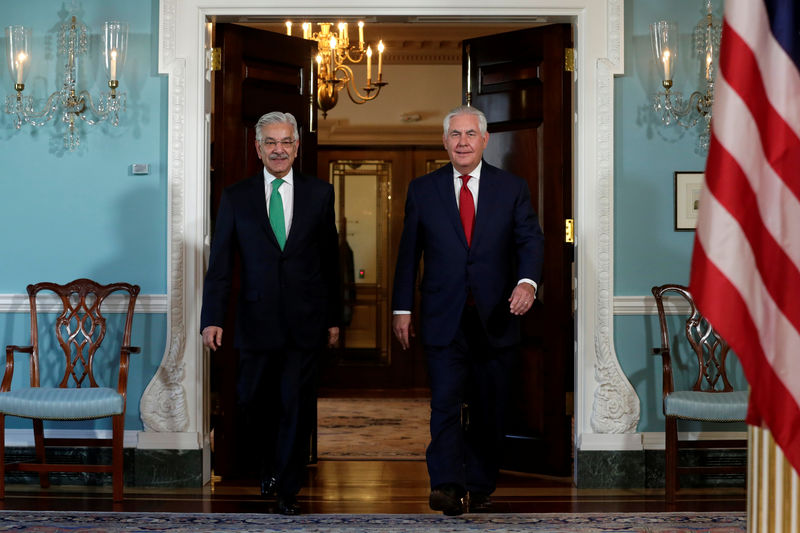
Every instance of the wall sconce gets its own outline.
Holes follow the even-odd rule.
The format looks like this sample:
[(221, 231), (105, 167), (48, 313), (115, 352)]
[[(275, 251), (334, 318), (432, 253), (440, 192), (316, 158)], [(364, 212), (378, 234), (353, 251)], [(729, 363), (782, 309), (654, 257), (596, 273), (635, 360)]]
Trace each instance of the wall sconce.
[(15, 115), (15, 128), (20, 129), (23, 123), (39, 127), (57, 116), (68, 126), (64, 136), (64, 147), (73, 152), (80, 144), (79, 132), (76, 126), (76, 119), (80, 119), (91, 126), (108, 119), (114, 127), (119, 123), (118, 113), (125, 110), (126, 93), (118, 93), (119, 75), (125, 62), (128, 36), (128, 24), (116, 21), (104, 22), (102, 39), (103, 45), (103, 60), (108, 82), (109, 92), (101, 93), (95, 102), (87, 90), (77, 90), (78, 58), (85, 54), (88, 48), (87, 28), (73, 17), (70, 22), (61, 24), (58, 41), (58, 54), (65, 57), (62, 87), (51, 94), (41, 110), (35, 110), (32, 96), (24, 96), (25, 81), (30, 71), (33, 57), (31, 50), (32, 31), (24, 26), (10, 26), (6, 28), (7, 57), (9, 70), (14, 81), (15, 94), (6, 96), (6, 113)]
[(698, 139), (698, 152), (707, 153), (710, 140), (710, 124), (712, 115), (713, 91), (721, 32), (721, 23), (712, 16), (712, 0), (706, 0), (706, 16), (696, 25), (693, 36), (696, 51), (703, 59), (703, 86), (700, 90), (694, 91), (686, 101), (680, 92), (672, 90), (676, 63), (678, 56), (678, 26), (676, 22), (660, 21), (650, 24), (652, 49), (658, 72), (662, 74), (662, 84), (664, 91), (656, 94), (653, 98), (653, 109), (665, 125), (676, 123), (686, 128), (694, 127), (703, 119), (702, 130)]
[[(361, 104), (374, 99), (379, 95), (382, 87), (389, 83), (382, 80), (382, 56), (385, 48), (381, 40), (377, 46), (378, 59), (377, 80), (372, 82), (372, 61), (373, 51), (371, 46), (365, 47), (363, 21), (358, 21), (359, 44), (350, 43), (348, 23), (342, 22), (337, 24), (338, 32), (331, 31), (332, 23), (319, 23), (320, 32), (312, 32), (312, 23), (304, 22), (302, 26), (304, 39), (312, 39), (318, 41), (318, 55), (316, 55), (318, 88), (317, 95), (317, 107), (322, 111), (323, 119), (327, 117), (327, 112), (337, 104), (339, 91), (346, 87), (348, 95), (354, 103)], [(360, 63), (366, 56), (366, 84), (362, 89), (365, 94), (361, 93), (356, 86), (353, 71), (345, 62)], [(292, 21), (286, 21), (287, 35), (292, 35)]]

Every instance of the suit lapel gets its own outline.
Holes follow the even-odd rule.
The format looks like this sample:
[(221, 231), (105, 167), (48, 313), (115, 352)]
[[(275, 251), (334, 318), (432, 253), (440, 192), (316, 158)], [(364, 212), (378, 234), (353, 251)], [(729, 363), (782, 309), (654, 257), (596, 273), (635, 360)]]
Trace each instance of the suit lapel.
[(467, 247), (466, 237), (464, 231), (455, 197), (454, 180), (454, 173), (452, 164), (448, 164), (438, 170), (435, 182), (436, 188), (438, 192), (447, 217), (451, 222), (458, 237), (464, 246)]

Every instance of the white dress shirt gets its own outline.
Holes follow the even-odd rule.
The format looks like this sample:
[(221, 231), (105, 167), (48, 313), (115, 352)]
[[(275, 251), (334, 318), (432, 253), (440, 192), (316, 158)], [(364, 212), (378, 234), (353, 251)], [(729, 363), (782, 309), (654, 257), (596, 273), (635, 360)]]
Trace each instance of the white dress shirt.
[[(288, 174), (282, 178), (284, 182), (280, 187), (279, 191), (281, 196), (283, 207), (287, 239), (290, 230), (293, 212), (293, 199), (294, 195), (293, 178), (293, 171), (291, 168)], [(272, 192), (272, 183), (276, 178), (267, 171), (266, 166), (263, 170), (265, 185), (265, 191), (268, 216), (269, 214), (269, 199)]]

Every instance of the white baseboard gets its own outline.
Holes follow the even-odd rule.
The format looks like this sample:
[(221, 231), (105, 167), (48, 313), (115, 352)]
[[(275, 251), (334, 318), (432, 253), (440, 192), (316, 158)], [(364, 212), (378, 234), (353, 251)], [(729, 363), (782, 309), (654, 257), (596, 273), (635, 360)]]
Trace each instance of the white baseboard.
[[(127, 448), (175, 450), (194, 450), (201, 449), (199, 434), (195, 432), (175, 433), (162, 433), (128, 430), (124, 431), (123, 446)], [(111, 430), (81, 430), (45, 429), (45, 436), (57, 438), (111, 438)], [(5, 434), (5, 443), (7, 447), (34, 447), (33, 429), (6, 429)]]
[[(112, 434), (111, 430), (63, 430), (55, 429), (49, 430), (45, 429), (45, 437), (58, 438), (111, 438)], [(34, 447), (33, 429), (5, 429), (5, 445), (8, 447)], [(139, 431), (131, 430), (125, 430), (123, 440), (123, 447), (128, 448), (137, 448)]]
[(201, 436), (198, 432), (138, 432), (138, 449), (164, 449), (193, 450), (202, 449)]
[[(665, 434), (661, 432), (644, 432), (642, 433), (618, 434), (597, 434), (587, 433), (580, 436), (578, 447), (579, 451), (624, 451), (647, 450), (663, 450), (665, 446)], [(679, 432), (679, 439), (684, 440), (735, 440), (747, 438), (747, 431), (739, 432)]]
[[(677, 437), (681, 440), (747, 440), (747, 431), (733, 432), (721, 432), (679, 432)], [(642, 438), (643, 448), (651, 450), (661, 450), (665, 449), (665, 433), (661, 432), (646, 432), (641, 434)]]

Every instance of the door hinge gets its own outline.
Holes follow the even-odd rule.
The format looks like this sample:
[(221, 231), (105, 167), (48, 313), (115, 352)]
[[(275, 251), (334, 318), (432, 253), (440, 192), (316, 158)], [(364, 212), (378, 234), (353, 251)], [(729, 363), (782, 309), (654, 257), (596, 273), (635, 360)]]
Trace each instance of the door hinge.
[(207, 63), (207, 69), (211, 71), (220, 71), (222, 62), (221, 55), (221, 48), (212, 48), (208, 50)]
[(574, 243), (574, 219), (565, 219), (565, 243)]
[(575, 52), (574, 48), (565, 48), (565, 60), (564, 67), (565, 71), (570, 72), (575, 72)]

